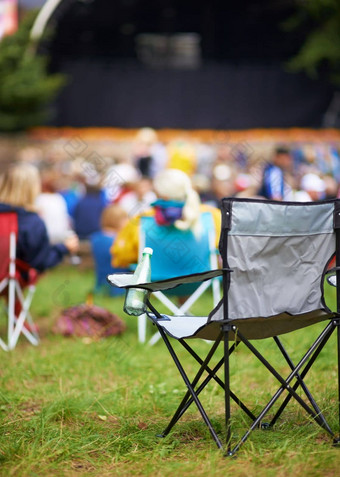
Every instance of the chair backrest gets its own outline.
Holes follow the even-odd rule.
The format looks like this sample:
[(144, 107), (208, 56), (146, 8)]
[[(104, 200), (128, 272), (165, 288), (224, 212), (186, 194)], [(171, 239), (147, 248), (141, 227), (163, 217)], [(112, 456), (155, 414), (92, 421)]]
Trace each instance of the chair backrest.
[(15, 260), (15, 251), (16, 239), (18, 231), (18, 226), (17, 213), (10, 211), (12, 212), (0, 212), (0, 280), (9, 275), (9, 266), (11, 257)]
[[(331, 201), (304, 203), (274, 202), (252, 199), (223, 199), (222, 204), (222, 228), (220, 246), (220, 252), (225, 266), (228, 265), (233, 271), (230, 275), (229, 289), (226, 294), (228, 319), (235, 320), (243, 320), (251, 318), (265, 318), (284, 315), (287, 323), (287, 317), (300, 316), (319, 310), (319, 316), (330, 313), (324, 302), (323, 287), (324, 275), (331, 258), (334, 254), (336, 245), (334, 226), (335, 209), (339, 206), (339, 201)], [(223, 319), (222, 309), (212, 315), (213, 320)], [(299, 327), (296, 321), (292, 328)]]
[(141, 222), (140, 253), (145, 246), (151, 247), (154, 251), (152, 259), (152, 281), (175, 277), (175, 276), (201, 272), (211, 269), (211, 254), (216, 253), (215, 246), (215, 231), (213, 219), (210, 212), (203, 212), (201, 215), (201, 232), (198, 237), (190, 230), (186, 231), (179, 230), (173, 226), (158, 225), (155, 221), (154, 217), (149, 217), (145, 216), (141, 218)]

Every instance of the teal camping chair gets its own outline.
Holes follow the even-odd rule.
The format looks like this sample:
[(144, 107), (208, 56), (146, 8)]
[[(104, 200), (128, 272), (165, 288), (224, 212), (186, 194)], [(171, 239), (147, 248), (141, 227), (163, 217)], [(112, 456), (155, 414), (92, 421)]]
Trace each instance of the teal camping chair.
[[(174, 226), (157, 225), (154, 218), (150, 216), (141, 217), (140, 228), (140, 237), (139, 260), (145, 247), (151, 247), (153, 250), (151, 280), (156, 281), (174, 277), (178, 275), (183, 275), (202, 272), (208, 270), (216, 269), (218, 265), (215, 228), (211, 212), (202, 212), (200, 219), (200, 234), (196, 237), (191, 230), (185, 231), (179, 230)], [(192, 307), (207, 289), (211, 288), (212, 294), (213, 306), (217, 305), (221, 297), (220, 288), (222, 283), (218, 277), (201, 284), (187, 284), (165, 293), (158, 290), (154, 295), (165, 307), (175, 315), (184, 315), (189, 314)], [(138, 337), (140, 342), (146, 342), (147, 316), (143, 315), (138, 318)], [(154, 344), (161, 336), (157, 332), (149, 341), (150, 345)], [(174, 300), (181, 296), (181, 304), (177, 305)]]

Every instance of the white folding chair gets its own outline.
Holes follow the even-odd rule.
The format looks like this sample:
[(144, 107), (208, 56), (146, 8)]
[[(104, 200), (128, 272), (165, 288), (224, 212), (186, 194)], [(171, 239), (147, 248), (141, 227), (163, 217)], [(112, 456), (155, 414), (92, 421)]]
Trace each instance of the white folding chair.
[(16, 245), (18, 230), (17, 214), (14, 212), (0, 212), (0, 295), (3, 299), (2, 315), (6, 322), (7, 328), (7, 336), (0, 339), (0, 346), (3, 350), (8, 351), (14, 349), (22, 333), (31, 344), (36, 345), (40, 342), (30, 311), (31, 304), (35, 290), (35, 280), (37, 275), (35, 271), (26, 264), (16, 259)]

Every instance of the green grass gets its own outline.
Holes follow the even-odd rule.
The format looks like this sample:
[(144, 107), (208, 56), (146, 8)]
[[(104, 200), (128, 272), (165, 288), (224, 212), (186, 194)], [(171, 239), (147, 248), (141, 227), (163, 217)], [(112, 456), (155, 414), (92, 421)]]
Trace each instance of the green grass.
[[(137, 319), (123, 315), (123, 298), (96, 297), (96, 304), (106, 307), (123, 318), (127, 324), (127, 330), (122, 336), (96, 341), (78, 338), (66, 338), (53, 334), (52, 329), (56, 319), (63, 308), (84, 302), (93, 282), (91, 271), (62, 266), (45, 275), (39, 283), (32, 307), (35, 320), (41, 331), (41, 344), (35, 348), (22, 337), (15, 350), (9, 353), (1, 351), (0, 392), (0, 476), (107, 476), (117, 475), (164, 476), (181, 475), (214, 476), (228, 474), (235, 476), (335, 476), (339, 473), (340, 450), (332, 447), (328, 435), (309, 419), (301, 408), (291, 402), (274, 429), (269, 431), (254, 431), (235, 459), (224, 458), (218, 450), (193, 406), (165, 439), (156, 437), (165, 427), (184, 392), (184, 386), (162, 341), (151, 347), (137, 343)], [(240, 346), (232, 357), (233, 371), (231, 376), (233, 389), (254, 411), (258, 411), (278, 386), (270, 376), (267, 383), (268, 373)], [(314, 370), (308, 377), (307, 382), (333, 427), (337, 429), (337, 389), (335, 339), (333, 335)], [(223, 432), (223, 393), (215, 383), (200, 396), (217, 430)], [(317, 334), (323, 325), (313, 327), (299, 331), (293, 341), (286, 335), (282, 339), (296, 362), (300, 358), (309, 339)], [(285, 374), (289, 372), (270, 340), (260, 345), (266, 356)], [(233, 430), (235, 439), (245, 430), (249, 422), (242, 412), (233, 404)], [(201, 351), (208, 350), (208, 343), (202, 342), (196, 344)], [(194, 369), (194, 361), (186, 360), (186, 368), (190, 371)], [(209, 308), (204, 300), (199, 307), (199, 313)], [(328, 294), (328, 301), (334, 303), (334, 294), (332, 289)], [(175, 343), (181, 358), (185, 354)]]

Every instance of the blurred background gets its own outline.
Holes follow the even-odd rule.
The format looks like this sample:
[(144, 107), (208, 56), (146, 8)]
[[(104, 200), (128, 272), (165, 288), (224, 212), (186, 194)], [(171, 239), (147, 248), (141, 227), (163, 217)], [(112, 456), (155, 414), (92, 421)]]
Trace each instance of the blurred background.
[[(36, 54), (47, 56), (49, 73), (62, 73), (67, 80), (53, 105), (53, 112), (47, 124), (55, 126), (140, 128), (146, 125), (156, 128), (225, 129), (308, 127), (339, 127), (339, 118), (329, 113), (339, 107), (336, 91), (339, 83), (340, 41), (339, 2), (331, 0), (279, 0), (275, 2), (268, 0), (211, 1), (195, 0), (60, 0), (1, 0), (0, 3), (17, 12), (19, 27), (30, 10), (45, 7), (45, 14), (33, 24)], [(6, 7), (3, 7), (2, 21), (6, 23)], [(14, 21), (9, 33), (14, 32), (16, 26)]]
[(91, 161), (96, 155), (108, 163), (133, 162), (136, 135), (141, 128), (152, 128), (156, 134), (151, 142), (160, 142), (169, 152), (172, 140), (190, 141), (200, 173), (212, 175), (211, 165), (222, 157), (224, 162), (233, 161), (248, 173), (250, 164), (268, 160), (274, 146), (282, 142), (297, 151), (298, 156), (309, 163), (326, 164), (322, 173), (329, 173), (338, 181), (339, 144), (340, 138), (340, 3), (336, 0), (241, 0), (237, 1), (167, 0), (0, 0), (0, 161), (10, 161), (17, 157), (38, 161), (69, 161), (84, 155)]

